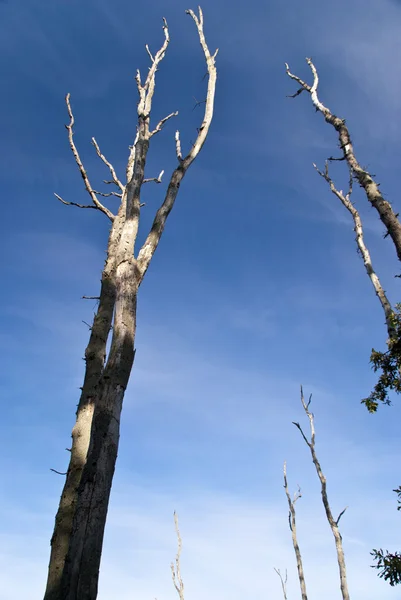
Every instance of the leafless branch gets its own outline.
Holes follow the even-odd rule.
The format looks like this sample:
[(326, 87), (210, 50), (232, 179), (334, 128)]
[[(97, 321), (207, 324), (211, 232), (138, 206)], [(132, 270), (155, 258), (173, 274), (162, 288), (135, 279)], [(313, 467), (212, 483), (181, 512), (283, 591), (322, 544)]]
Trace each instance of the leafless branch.
[(352, 202), (351, 197), (353, 186), (353, 172), (350, 168), (349, 187), (348, 191), (345, 195), (342, 190), (337, 189), (329, 175), (328, 161), (326, 161), (324, 172), (320, 171), (317, 166), (313, 164), (318, 173), (329, 185), (331, 191), (341, 202), (351, 215), (353, 219), (356, 243), (362, 257), (367, 275), (369, 277), (381, 304), (384, 313), (389, 339), (396, 338), (396, 333), (393, 322), (393, 309), (381, 284), (380, 280), (373, 267), (370, 253), (365, 243), (362, 222), (359, 212)]
[(101, 153), (100, 148), (95, 138), (93, 136), (92, 139), (92, 143), (95, 148), (96, 152), (99, 157), (109, 169), (113, 180), (116, 186), (120, 188), (121, 192), (124, 192), (125, 187), (124, 186), (120, 181), (117, 176), (116, 172), (112, 164), (107, 160), (105, 156)]
[(144, 183), (154, 182), (158, 184), (160, 184), (162, 181), (162, 177), (164, 173), (164, 170), (162, 170), (157, 178), (152, 178), (144, 179), (143, 182)]
[(52, 468), (50, 468), (50, 472), (51, 471), (55, 473), (61, 475), (65, 475), (63, 476), (67, 475), (67, 472), (59, 472), (59, 471)]
[(171, 566), (172, 578), (174, 586), (179, 596), (180, 600), (184, 600), (184, 584), (181, 575), (181, 567), (180, 562), (182, 547), (182, 541), (179, 529), (178, 517), (175, 511), (174, 516), (175, 529), (177, 537), (178, 546), (175, 561), (175, 565), (172, 561)]
[(343, 600), (349, 600), (349, 595), (347, 582), (345, 558), (342, 543), (342, 538), (338, 527), (338, 523), (345, 510), (341, 512), (336, 522), (333, 516), (328, 498), (326, 477), (324, 475), (319, 461), (316, 454), (315, 445), (315, 436), (314, 415), (309, 411), (309, 407), (311, 400), (311, 396), (308, 403), (305, 401), (302, 386), (301, 387), (301, 402), (304, 410), (309, 420), (311, 436), (310, 440), (307, 439), (298, 423), (294, 423), (300, 431), (311, 452), (312, 460), (321, 484), (321, 494), (327, 520), (334, 536), (340, 577), (340, 586)]
[(100, 296), (82, 296), (82, 299), (93, 300), (100, 300)]
[(146, 44), (145, 47), (148, 54), (152, 63), (154, 63), (154, 59), (155, 60), (149, 48), (148, 44)]
[(71, 202), (65, 200), (60, 196), (58, 194), (54, 193), (55, 197), (61, 202), (66, 205), (70, 206), (74, 206), (80, 208), (89, 209), (93, 209), (98, 210), (98, 207), (92, 204), (93, 205), (82, 205), (77, 203)]
[(283, 593), (284, 600), (287, 600), (287, 584), (288, 578), (287, 569), (286, 569), (284, 579), (281, 573), (280, 569), (278, 569), (274, 568), (275, 572), (276, 572), (280, 579)]
[(94, 190), (96, 194), (101, 196), (104, 197), (110, 197), (112, 196), (122, 198), (122, 193), (114, 192), (110, 192), (106, 193), (95, 190)]
[(336, 524), (337, 525), (338, 525), (341, 518), (344, 514), (348, 507), (348, 506), (344, 508), (340, 513), (336, 521), (335, 520)]
[(194, 111), (198, 106), (200, 106), (205, 103), (206, 103), (206, 100), (198, 101), (194, 96), (195, 104), (193, 108)]
[(320, 100), (317, 93), (319, 80), (317, 69), (309, 57), (306, 61), (312, 72), (313, 78), (313, 82), (312, 86), (309, 85), (300, 78), (291, 72), (286, 62), (286, 72), (289, 77), (297, 82), (302, 87), (291, 97), (296, 97), (303, 91), (307, 91), (311, 97), (312, 103), (316, 110), (322, 114), (327, 122), (334, 128), (337, 133), (343, 160), (346, 160), (350, 169), (363, 189), (368, 200), (377, 211), (381, 220), (385, 226), (388, 233), (391, 237), (395, 247), (398, 258), (401, 261), (401, 224), (391, 205), (382, 195), (377, 184), (370, 173), (365, 169), (361, 165), (356, 158), (349, 131), (347, 127), (344, 119), (338, 117), (326, 106)]
[(284, 488), (288, 503), (289, 509), (289, 524), (291, 532), (293, 545), (296, 557), (298, 574), (301, 591), (302, 600), (307, 600), (306, 586), (304, 574), (302, 558), (297, 538), (295, 503), (301, 497), (300, 490), (294, 495), (294, 499), (292, 499), (288, 489), (287, 474), (287, 466), (285, 461), (284, 463), (283, 471), (284, 481)]
[[(92, 200), (94, 207), (104, 213), (112, 221), (114, 220), (114, 216), (112, 212), (104, 206), (98, 199), (91, 185), (77, 149), (73, 137), (74, 136), (73, 127), (75, 122), (70, 102), (70, 94), (68, 93), (65, 99), (68, 112), (70, 119), (70, 123), (66, 127), (71, 150), (74, 156), (77, 165), (84, 181), (85, 187)], [(81, 208), (87, 208), (89, 207), (75, 203), (64, 201), (61, 197), (55, 194), (58, 199), (65, 204), (75, 206)]]
[(215, 92), (217, 73), (215, 62), (218, 50), (211, 55), (205, 39), (203, 27), (203, 14), (200, 6), (198, 16), (191, 10), (186, 11), (192, 18), (197, 28), (200, 44), (204, 54), (208, 72), (208, 81), (204, 114), (202, 123), (199, 129), (197, 137), (187, 155), (183, 158), (181, 147), (179, 132), (176, 133), (176, 151), (179, 164), (171, 176), (164, 201), (156, 214), (150, 231), (137, 257), (137, 266), (142, 280), (158, 245), (165, 226), (166, 221), (173, 207), (180, 184), (188, 169), (201, 150), (207, 137), (213, 116)]
[(151, 137), (160, 131), (168, 120), (178, 115), (178, 111), (174, 111), (176, 112), (171, 113), (159, 121), (160, 122), (156, 125), (155, 129), (150, 132), (149, 137)]
[(151, 59), (152, 64), (150, 68), (144, 85), (142, 85), (139, 71), (138, 69), (136, 78), (140, 101), (138, 104), (138, 115), (147, 118), (150, 114), (155, 85), (155, 75), (159, 65), (164, 57), (170, 40), (167, 22), (165, 18), (163, 18), (164, 43), (154, 56), (150, 52), (148, 46), (145, 47)]

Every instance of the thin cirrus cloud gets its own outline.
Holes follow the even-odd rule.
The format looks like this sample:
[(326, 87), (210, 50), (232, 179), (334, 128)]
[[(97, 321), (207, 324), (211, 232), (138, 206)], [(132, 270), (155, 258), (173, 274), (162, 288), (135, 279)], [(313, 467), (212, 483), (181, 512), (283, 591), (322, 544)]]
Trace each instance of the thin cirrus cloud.
[[(363, 161), (375, 164), (389, 198), (396, 197), (398, 164), (394, 118), (398, 114), (399, 68), (391, 59), (400, 42), (395, 36), (401, 17), (399, 4), (340, 0), (334, 12), (317, 0), (224, 5), (206, 0), (204, 8), (208, 40), (220, 48), (216, 117), (204, 152), (187, 178), (140, 294), (135, 367), (125, 403), (120, 452), (105, 542), (99, 598), (174, 597), (168, 565), (176, 553), (172, 511), (179, 511), (184, 548), (182, 569), (189, 597), (227, 598), (281, 596), (280, 583), (272, 567), (289, 570), (289, 596), (299, 593), (282, 486), (282, 462), (287, 458), (291, 487), (301, 484), (304, 495), (298, 506), (300, 535), (310, 596), (340, 597), (333, 542), (323, 514), (313, 465), (292, 421), (305, 422), (299, 403), (299, 383), (314, 394), (319, 455), (326, 470), (335, 511), (350, 505), (341, 522), (353, 600), (390, 600), (398, 594), (369, 569), (371, 548), (379, 545), (396, 549), (399, 518), (391, 490), (399, 484), (393, 465), (399, 463), (399, 402), (372, 418), (358, 403), (375, 382), (367, 361), (372, 346), (383, 348), (386, 334), (377, 302), (355, 251), (351, 221), (312, 168), (337, 150), (335, 134), (313, 110), (308, 97), (284, 98), (296, 90), (283, 71), (287, 60), (294, 72), (310, 77), (304, 58), (310, 54), (319, 68), (321, 99), (348, 121)], [(188, 144), (200, 117), (192, 96), (200, 98), (204, 65), (182, 1), (138, 6), (123, 0), (80, 3), (76, 0), (32, 6), (23, 2), (1, 3), (0, 36), (7, 85), (0, 99), (5, 131), (0, 144), (5, 159), (2, 254), (6, 259), (1, 311), (2, 395), (6, 398), (1, 436), (9, 452), (2, 456), (2, 475), (7, 497), (1, 496), (0, 600), (40, 597), (44, 587), (51, 531), (63, 479), (48, 469), (65, 470), (70, 432), (83, 371), (83, 353), (95, 302), (81, 300), (81, 295), (97, 295), (108, 225), (95, 211), (81, 212), (55, 203), (53, 192), (84, 204), (84, 192), (62, 129), (66, 118), (62, 95), (71, 90), (77, 118), (76, 139), (93, 183), (107, 177), (89, 145), (93, 133), (120, 174), (135, 130), (135, 68), (146, 69), (145, 41), (156, 49), (161, 34), (159, 17), (168, 17), (173, 41), (158, 78), (156, 116), (180, 109), (178, 125), (170, 123), (153, 148), (149, 176), (174, 163), (174, 126), (182, 127)], [(355, 195), (366, 223), (366, 236), (392, 299), (398, 298), (397, 267), (390, 244), (381, 240), (381, 226), (360, 195)], [(147, 225), (164, 188), (147, 188), (143, 214)], [(332, 170), (339, 185), (346, 186), (347, 173)], [(17, 234), (12, 228), (16, 211), (21, 211)]]

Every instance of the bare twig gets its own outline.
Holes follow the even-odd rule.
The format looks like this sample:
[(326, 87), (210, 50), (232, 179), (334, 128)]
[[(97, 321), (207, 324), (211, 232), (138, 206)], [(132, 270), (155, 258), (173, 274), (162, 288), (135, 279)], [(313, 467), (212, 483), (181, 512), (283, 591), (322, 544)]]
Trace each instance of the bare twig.
[[(70, 102), (70, 94), (68, 93), (65, 99), (68, 112), (70, 119), (70, 123), (66, 127), (71, 150), (74, 156), (77, 165), (84, 181), (85, 187), (92, 200), (94, 207), (104, 213), (112, 221), (114, 220), (114, 216), (112, 212), (103, 205), (98, 199), (91, 185), (77, 149), (73, 138), (74, 132), (73, 133), (74, 118)], [(90, 207), (74, 203), (65, 201), (59, 196), (55, 194), (58, 199), (65, 204), (79, 207), (80, 208), (88, 208)]]
[(66, 205), (70, 206), (74, 206), (80, 208), (89, 209), (93, 209), (98, 210), (98, 207), (92, 204), (93, 205), (82, 205), (77, 203), (71, 202), (65, 200), (60, 196), (58, 194), (54, 193), (55, 197), (61, 202)]
[(175, 511), (174, 516), (175, 529), (177, 537), (178, 546), (175, 561), (175, 565), (172, 561), (171, 566), (172, 578), (174, 586), (179, 596), (180, 600), (184, 600), (184, 585), (181, 574), (181, 567), (180, 562), (182, 547), (182, 541), (179, 529), (178, 517)]
[(149, 48), (148, 44), (146, 44), (145, 47), (148, 54), (152, 63), (153, 63), (155, 59), (154, 58)]
[(157, 52), (154, 57), (150, 52), (148, 46), (145, 47), (151, 59), (152, 64), (150, 68), (144, 85), (142, 85), (139, 70), (137, 72), (137, 76), (136, 78), (140, 100), (138, 104), (138, 115), (145, 118), (149, 117), (151, 108), (155, 85), (155, 74), (160, 63), (164, 57), (170, 40), (167, 22), (165, 18), (163, 18), (163, 28), (165, 39), (163, 45)]
[(162, 177), (164, 173), (164, 170), (162, 170), (159, 175), (159, 176), (155, 178), (151, 178), (145, 179), (144, 178), (143, 183), (156, 182), (154, 183), (160, 184), (162, 181)]
[(285, 577), (282, 576), (280, 569), (274, 568), (275, 572), (276, 572), (280, 579), (283, 593), (284, 600), (287, 600), (287, 583), (288, 579), (287, 568), (285, 572)]
[(312, 87), (291, 72), (287, 63), (285, 64), (287, 75), (298, 83), (301, 87), (292, 97), (298, 96), (302, 91), (306, 91), (310, 94), (312, 102), (317, 112), (321, 112), (326, 121), (336, 130), (343, 159), (347, 161), (349, 167), (360, 185), (363, 189), (368, 200), (377, 211), (381, 220), (385, 226), (387, 231), (391, 237), (395, 247), (398, 258), (401, 261), (401, 224), (390, 203), (384, 199), (379, 189), (379, 185), (375, 181), (370, 173), (362, 167), (356, 158), (349, 131), (346, 125), (345, 120), (338, 117), (333, 113), (320, 100), (317, 92), (319, 80), (317, 70), (311, 59), (307, 57), (306, 61), (312, 71), (313, 77), (313, 82)]
[(302, 386), (301, 387), (301, 402), (310, 424), (311, 437), (309, 441), (298, 422), (293, 424), (298, 428), (311, 452), (312, 459), (321, 484), (321, 494), (327, 520), (334, 536), (340, 577), (340, 585), (343, 600), (349, 600), (349, 594), (347, 580), (345, 558), (342, 543), (342, 538), (338, 526), (339, 520), (346, 510), (344, 509), (340, 514), (337, 520), (334, 519), (328, 499), (326, 478), (323, 473), (321, 466), (316, 454), (315, 445), (315, 433), (314, 418), (313, 414), (308, 410), (311, 402), (311, 395), (308, 402), (305, 401)]
[(66, 474), (67, 476), (67, 472), (59, 472), (59, 471), (52, 468), (50, 468), (50, 472), (51, 471), (57, 474), (65, 476)]
[(112, 179), (116, 186), (120, 188), (121, 192), (124, 192), (125, 187), (124, 186), (118, 178), (115, 170), (112, 164), (107, 160), (105, 156), (101, 153), (100, 148), (95, 138), (93, 136), (92, 139), (92, 143), (95, 148), (96, 152), (99, 157), (109, 169), (112, 177)]
[(112, 196), (122, 198), (122, 193), (114, 192), (110, 192), (106, 193), (95, 190), (94, 191), (95, 193), (103, 197), (110, 197)]
[(293, 545), (296, 557), (298, 575), (301, 591), (302, 600), (307, 600), (306, 584), (304, 574), (302, 558), (297, 538), (295, 504), (300, 497), (301, 499), (301, 494), (300, 489), (294, 494), (294, 498), (292, 499), (288, 490), (287, 473), (287, 469), (286, 462), (284, 462), (283, 472), (284, 478), (284, 486), (289, 508), (289, 525), (291, 532)]
[(198, 101), (194, 96), (195, 104), (193, 108), (194, 111), (198, 106), (200, 106), (205, 103), (206, 103), (206, 100)]
[(100, 296), (82, 296), (82, 299), (93, 300), (100, 300)]
[(182, 154), (180, 138), (180, 134), (178, 130), (177, 130), (175, 135), (176, 147), (176, 155), (179, 162), (182, 162), (183, 158), (182, 159)]
[(367, 275), (370, 279), (381, 304), (384, 313), (389, 339), (396, 338), (396, 333), (393, 322), (393, 310), (379, 279), (373, 267), (369, 250), (365, 244), (362, 221), (359, 212), (353, 204), (351, 198), (353, 183), (352, 170), (350, 170), (349, 187), (348, 191), (345, 195), (342, 190), (337, 189), (329, 175), (328, 162), (326, 161), (324, 172), (320, 171), (314, 163), (313, 165), (319, 174), (328, 184), (333, 194), (337, 197), (352, 216), (354, 223), (354, 229), (356, 236), (356, 243), (362, 257)]
[(160, 132), (166, 122), (170, 119), (178, 115), (178, 111), (174, 111), (176, 112), (171, 113), (159, 121), (154, 130), (151, 131), (149, 135), (151, 137), (157, 133)]

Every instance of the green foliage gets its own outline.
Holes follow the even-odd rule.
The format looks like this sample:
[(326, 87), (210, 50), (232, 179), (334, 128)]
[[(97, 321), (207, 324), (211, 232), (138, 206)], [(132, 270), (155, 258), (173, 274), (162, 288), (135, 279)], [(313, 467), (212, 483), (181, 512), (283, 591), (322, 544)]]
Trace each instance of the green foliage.
[(394, 328), (395, 334), (388, 342), (388, 350), (385, 352), (379, 352), (373, 349), (371, 354), (370, 361), (375, 372), (381, 369), (381, 374), (378, 381), (369, 397), (362, 400), (369, 412), (373, 413), (377, 411), (380, 402), (390, 406), (389, 391), (394, 391), (401, 394), (401, 304), (399, 303), (394, 311), (392, 324)]
[(401, 583), (401, 554), (397, 552), (393, 553), (395, 554), (389, 553), (386, 549), (386, 553), (381, 549), (378, 550), (374, 549), (371, 553), (377, 564), (371, 566), (379, 570), (379, 577), (382, 578), (392, 586), (394, 586)]
[[(392, 586), (394, 586), (401, 583), (401, 552), (390, 553), (387, 549), (385, 552), (381, 549), (373, 549), (371, 553), (376, 564), (371, 567), (379, 570), (379, 577), (382, 578)], [(399, 488), (392, 490), (398, 495), (398, 505), (397, 510), (401, 510), (401, 485)]]

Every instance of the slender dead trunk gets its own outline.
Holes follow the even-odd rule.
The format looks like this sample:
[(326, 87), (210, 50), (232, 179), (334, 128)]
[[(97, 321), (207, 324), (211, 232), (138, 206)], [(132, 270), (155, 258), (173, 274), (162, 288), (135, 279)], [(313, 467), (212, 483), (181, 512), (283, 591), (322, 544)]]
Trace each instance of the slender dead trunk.
[(329, 175), (328, 162), (326, 160), (325, 171), (321, 172), (314, 163), (314, 166), (320, 176), (324, 178), (329, 185), (332, 192), (341, 202), (351, 215), (354, 223), (355, 238), (358, 248), (363, 260), (366, 272), (372, 284), (376, 294), (380, 302), (385, 318), (389, 341), (397, 337), (393, 321), (394, 311), (377, 274), (373, 266), (369, 250), (365, 243), (362, 221), (359, 212), (352, 202), (351, 197), (353, 186), (352, 169), (350, 169), (350, 173), (349, 188), (346, 194), (336, 188), (332, 180)]
[(288, 579), (287, 570), (285, 572), (285, 577), (282, 576), (280, 569), (278, 569), (274, 568), (275, 571), (280, 579), (283, 595), (284, 600), (288, 600), (287, 593), (287, 583)]
[(329, 110), (318, 98), (317, 91), (319, 80), (317, 70), (311, 59), (307, 58), (306, 60), (313, 74), (314, 79), (312, 87), (297, 76), (290, 72), (288, 64), (286, 64), (286, 71), (289, 77), (297, 82), (301, 87), (292, 97), (298, 96), (301, 92), (306, 91), (310, 94), (312, 102), (317, 111), (323, 114), (325, 120), (337, 131), (342, 158), (333, 160), (345, 160), (360, 185), (363, 189), (368, 200), (378, 213), (380, 218), (392, 240), (399, 260), (401, 261), (401, 224), (390, 203), (384, 199), (379, 189), (379, 184), (377, 184), (370, 173), (362, 167), (356, 157), (348, 128), (344, 119), (338, 117)]
[[(298, 542), (296, 524), (296, 517), (295, 504), (299, 498), (301, 498), (300, 488), (292, 500), (288, 488), (286, 463), (284, 463), (283, 474), (284, 472), (284, 487), (289, 507), (289, 523), (296, 560), (302, 600), (307, 600), (306, 584), (305, 581), (302, 557)], [(286, 587), (284, 584), (280, 573), (278, 571), (281, 581), (285, 600), (286, 600)]]
[[(139, 94), (137, 135), (129, 156), (126, 172), (127, 182), (124, 186), (118, 178), (113, 167), (102, 154), (96, 140), (92, 140), (98, 155), (109, 169), (112, 177), (111, 184), (115, 184), (120, 191), (105, 194), (93, 190), (73, 140), (74, 120), (68, 94), (66, 100), (70, 121), (68, 128), (70, 146), (92, 202), (89, 206), (68, 202), (57, 196), (62, 203), (85, 208), (93, 208), (102, 212), (112, 221), (107, 258), (103, 272), (99, 303), (85, 356), (86, 366), (85, 378), (72, 437), (71, 457), (66, 480), (55, 522), (45, 600), (96, 600), (102, 547), (110, 494), (118, 450), (121, 412), (125, 393), (134, 361), (137, 299), (138, 290), (163, 233), (166, 220), (173, 207), (181, 181), (203, 146), (212, 120), (216, 79), (215, 54), (210, 54), (203, 32), (203, 15), (200, 8), (198, 17), (193, 11), (187, 11), (195, 22), (208, 69), (208, 85), (204, 117), (196, 139), (187, 155), (182, 156), (179, 132), (175, 133), (178, 165), (171, 177), (163, 203), (157, 212), (145, 242), (135, 258), (135, 244), (138, 232), (141, 206), (140, 197), (143, 184), (152, 181), (160, 183), (163, 171), (158, 178), (144, 179), (149, 140), (162, 129), (167, 120), (178, 114), (172, 113), (160, 121), (152, 131), (149, 126), (156, 71), (165, 54), (169, 41), (169, 35), (166, 20), (163, 25), (165, 40), (159, 51), (154, 56), (146, 46), (152, 64), (143, 85), (138, 70), (136, 80)], [(121, 202), (117, 215), (113, 215), (99, 200), (99, 196), (120, 196)], [(106, 345), (111, 326), (113, 330), (110, 350), (106, 362)]]
[(342, 537), (338, 525), (340, 520), (346, 509), (342, 510), (337, 519), (334, 519), (328, 499), (327, 488), (327, 482), (316, 454), (315, 445), (315, 431), (313, 414), (308, 410), (311, 402), (311, 396), (307, 404), (305, 401), (302, 388), (301, 386), (301, 402), (310, 423), (311, 437), (309, 441), (299, 423), (294, 422), (294, 424), (299, 430), (305, 442), (309, 448), (311, 453), (313, 463), (320, 481), (321, 487), (321, 494), (327, 520), (334, 535), (340, 579), (340, 586), (343, 600), (350, 600), (347, 581), (346, 566), (344, 553), (342, 543)]

